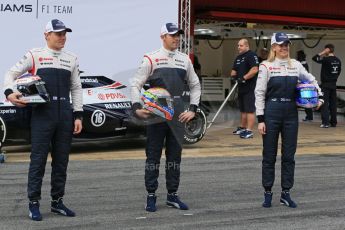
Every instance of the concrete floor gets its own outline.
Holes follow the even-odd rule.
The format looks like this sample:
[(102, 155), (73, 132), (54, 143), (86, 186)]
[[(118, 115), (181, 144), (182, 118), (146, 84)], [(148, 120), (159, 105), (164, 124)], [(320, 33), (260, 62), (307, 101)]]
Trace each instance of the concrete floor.
[[(238, 156), (260, 156), (262, 149), (262, 139), (255, 127), (253, 139), (242, 139), (236, 135), (232, 135), (232, 131), (239, 125), (239, 111), (230, 108), (226, 108), (218, 117), (215, 122), (207, 132), (204, 138), (199, 142), (193, 145), (188, 145), (184, 146), (183, 157)], [(299, 127), (298, 143), (297, 154), (324, 154), (345, 153), (345, 121), (344, 116), (338, 115), (338, 127), (325, 129), (319, 127), (321, 122), (319, 113), (314, 113), (314, 122), (300, 122)], [(72, 153), (69, 158), (72, 160), (101, 160), (124, 159), (145, 159), (144, 149), (145, 143), (145, 139), (137, 139), (133, 140), (124, 140), (101, 142), (79, 143), (73, 144)], [(7, 152), (7, 162), (18, 162), (29, 161), (30, 146), (13, 146), (4, 148)], [(300, 110), (300, 120), (305, 116), (304, 112)], [(211, 113), (208, 118), (211, 119), (215, 113)]]
[(267, 210), (261, 207), (263, 192), (261, 186), (261, 159), (262, 143), (257, 131), (253, 139), (242, 139), (231, 134), (238, 121), (230, 118), (237, 116), (235, 111), (223, 113), (207, 133), (202, 141), (194, 145), (184, 146), (181, 183), (179, 192), (184, 201), (192, 208), (186, 212), (169, 208), (164, 205), (166, 193), (163, 164), (160, 172), (158, 196), (158, 212), (148, 214), (144, 209), (145, 200), (144, 177), (144, 140), (119, 141), (102, 143), (74, 144), (70, 160), (65, 202), (77, 212), (77, 217), (69, 218), (53, 215), (49, 210), (50, 164), (46, 166), (46, 176), (43, 184), (41, 208), (44, 219), (41, 223), (36, 223), (28, 219), (26, 192), (27, 174), (30, 146), (7, 147), (7, 163), (0, 165), (0, 229), (177, 229), (326, 229), (345, 229), (345, 192), (345, 124), (343, 118), (339, 118), (339, 127), (324, 129), (319, 128), (320, 121), (317, 113), (314, 122), (300, 123), (296, 164), (295, 184), (292, 195), (300, 207), (292, 209), (279, 205), (280, 179), (280, 159), (277, 160), (273, 207)]

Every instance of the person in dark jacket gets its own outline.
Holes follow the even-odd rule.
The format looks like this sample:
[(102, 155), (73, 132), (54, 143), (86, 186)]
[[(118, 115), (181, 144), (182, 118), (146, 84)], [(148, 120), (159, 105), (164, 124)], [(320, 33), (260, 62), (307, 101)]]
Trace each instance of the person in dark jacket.
[(333, 44), (327, 44), (323, 51), (313, 57), (312, 60), (322, 65), (321, 68), (321, 87), (324, 94), (324, 98), (325, 102), (321, 109), (321, 118), (322, 122), (320, 126), (322, 128), (328, 128), (330, 124), (332, 128), (337, 126), (337, 101), (336, 86), (337, 80), (341, 72), (341, 62), (339, 58), (335, 56), (334, 51), (335, 48)]

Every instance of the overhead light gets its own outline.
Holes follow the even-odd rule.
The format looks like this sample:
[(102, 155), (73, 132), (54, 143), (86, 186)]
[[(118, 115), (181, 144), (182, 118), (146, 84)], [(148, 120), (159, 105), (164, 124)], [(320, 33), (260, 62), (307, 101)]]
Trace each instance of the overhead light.
[(261, 39), (262, 40), (267, 40), (271, 39), (271, 36), (262, 36), (258, 37), (260, 36), (256, 36), (254, 37), (251, 38), (255, 40)]
[(210, 29), (195, 29), (194, 32), (194, 34), (199, 35), (211, 35), (215, 34), (215, 31)]
[[(290, 38), (288, 39), (299, 39), (307, 37), (304, 35), (306, 34), (295, 34), (289, 33), (286, 35)], [(266, 35), (264, 36), (256, 36), (252, 37), (252, 39), (257, 40), (259, 39), (263, 40), (267, 40), (271, 39), (271, 36), (266, 36)]]
[(296, 34), (288, 34), (286, 35), (290, 38), (288, 39), (297, 39), (302, 38), (302, 35)]

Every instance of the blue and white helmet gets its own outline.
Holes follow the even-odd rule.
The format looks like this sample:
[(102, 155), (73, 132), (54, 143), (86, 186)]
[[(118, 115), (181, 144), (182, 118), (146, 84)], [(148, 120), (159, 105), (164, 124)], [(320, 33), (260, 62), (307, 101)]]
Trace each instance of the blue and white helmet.
[(312, 108), (317, 107), (318, 103), (318, 93), (317, 89), (314, 85), (309, 82), (303, 81), (304, 82), (299, 82), (296, 87), (296, 102), (297, 106), (305, 108)]

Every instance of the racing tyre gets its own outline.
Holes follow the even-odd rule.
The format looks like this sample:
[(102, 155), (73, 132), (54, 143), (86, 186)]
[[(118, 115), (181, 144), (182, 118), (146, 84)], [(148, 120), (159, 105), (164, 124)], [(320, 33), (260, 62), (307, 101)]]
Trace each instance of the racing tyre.
[(0, 119), (0, 150), (2, 146), (5, 141), (6, 137), (6, 125), (3, 119), (2, 118), (1, 116)]
[(2, 147), (6, 137), (6, 127), (4, 122), (2, 118), (0, 116), (0, 163), (4, 163), (5, 161), (5, 155), (3, 151), (1, 151), (1, 147)]
[(198, 109), (195, 116), (192, 120), (185, 124), (185, 128), (184, 141), (185, 144), (192, 144), (196, 143), (201, 140), (204, 136), (207, 128), (207, 119), (204, 112), (200, 109)]
[(4, 153), (0, 153), (0, 164), (3, 163), (5, 163), (5, 154)]

